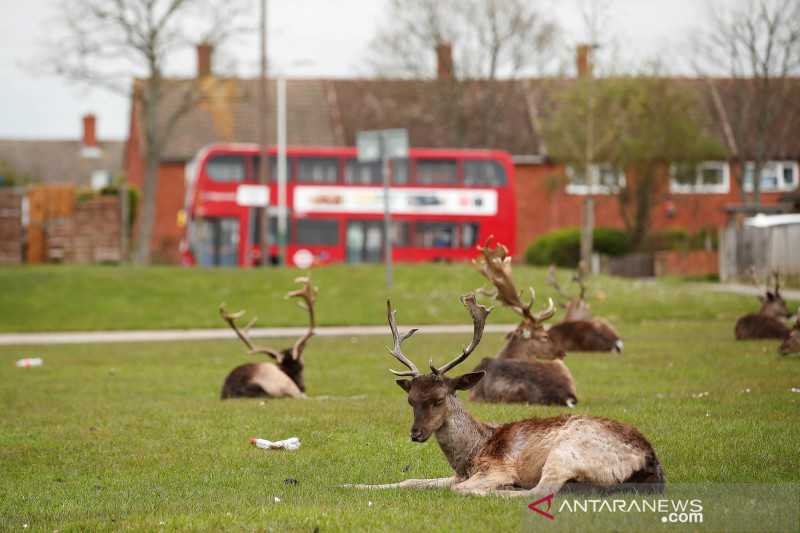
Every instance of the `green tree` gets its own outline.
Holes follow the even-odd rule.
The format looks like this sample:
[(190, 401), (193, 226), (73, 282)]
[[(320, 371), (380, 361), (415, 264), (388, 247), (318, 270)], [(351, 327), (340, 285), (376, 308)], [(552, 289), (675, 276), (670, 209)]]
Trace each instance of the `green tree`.
[[(701, 128), (703, 111), (698, 92), (688, 85), (675, 80), (652, 75), (594, 80), (579, 80), (555, 97), (555, 110), (544, 128), (550, 156), (573, 169), (581, 176), (587, 176), (586, 161), (605, 164), (626, 173), (625, 183), (620, 185), (616, 193), (622, 218), (634, 250), (643, 244), (650, 230), (652, 209), (658, 188), (669, 180), (670, 165), (674, 163), (692, 167), (702, 160), (717, 159), (725, 155), (722, 146)], [(587, 138), (592, 140), (592, 156), (587, 158)], [(593, 124), (594, 135), (586, 135), (587, 124)], [(587, 120), (591, 112), (593, 119)]]

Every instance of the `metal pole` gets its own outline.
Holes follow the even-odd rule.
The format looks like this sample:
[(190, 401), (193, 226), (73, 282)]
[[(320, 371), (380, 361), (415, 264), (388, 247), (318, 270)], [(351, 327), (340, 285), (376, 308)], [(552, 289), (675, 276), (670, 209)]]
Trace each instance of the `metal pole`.
[[(267, 25), (267, 0), (261, 0), (260, 5), (260, 62), (259, 107), (258, 127), (260, 151), (259, 168), (259, 180), (264, 186), (268, 186), (268, 171), (267, 116)], [(269, 241), (268, 233), (269, 223), (269, 211), (265, 208), (259, 208), (261, 215), (260, 220), (256, 222), (261, 224), (260, 248), (261, 252), (261, 265), (269, 265), (269, 255), (268, 251)]]
[(287, 230), (288, 224), (287, 191), (286, 185), (287, 177), (287, 161), (286, 150), (287, 134), (286, 111), (286, 80), (280, 77), (277, 81), (277, 112), (278, 122), (277, 126), (278, 164), (277, 172), (278, 184), (278, 241), (280, 249), (279, 256), (279, 264), (288, 264), (287, 249)]
[(391, 289), (393, 282), (392, 253), (393, 248), (391, 234), (390, 192), (389, 181), (389, 162), (388, 158), (386, 140), (383, 134), (380, 135), (380, 150), (384, 189), (384, 243), (385, 253), (386, 283), (387, 289)]

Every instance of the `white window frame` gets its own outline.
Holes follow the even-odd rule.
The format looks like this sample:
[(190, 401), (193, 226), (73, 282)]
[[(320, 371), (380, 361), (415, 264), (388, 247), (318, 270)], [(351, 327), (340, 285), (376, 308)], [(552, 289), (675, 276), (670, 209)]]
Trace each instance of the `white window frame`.
[(589, 170), (590, 176), (590, 180), (595, 185), (572, 183), (577, 172), (570, 166), (566, 167), (566, 172), (568, 180), (566, 188), (567, 194), (578, 195), (586, 195), (590, 194), (599, 195), (606, 195), (615, 194), (626, 185), (625, 171), (615, 170), (617, 177), (617, 183), (614, 187), (599, 183), (601, 169), (611, 169), (611, 165), (603, 163), (591, 164)]
[[(763, 182), (760, 189), (761, 192), (778, 192), (791, 191), (796, 189), (800, 180), (800, 169), (797, 161), (777, 160), (765, 162), (765, 166), (774, 165), (777, 167), (778, 187), (764, 187)], [(748, 174), (752, 175), (755, 167), (755, 163), (750, 161), (745, 164), (742, 179), (742, 187), (745, 192), (752, 192), (753, 188), (752, 180), (746, 180)], [(792, 185), (785, 185), (783, 182), (783, 172), (786, 167), (792, 168), (794, 178)], [(765, 168), (762, 168), (762, 173), (764, 172)]]
[[(730, 164), (726, 161), (703, 161), (696, 165), (694, 184), (688, 184), (680, 183), (675, 179), (676, 167), (674, 164), (670, 166), (670, 192), (677, 194), (726, 194), (730, 192)], [(723, 183), (719, 184), (705, 184), (701, 182), (703, 170), (711, 168), (722, 169)]]

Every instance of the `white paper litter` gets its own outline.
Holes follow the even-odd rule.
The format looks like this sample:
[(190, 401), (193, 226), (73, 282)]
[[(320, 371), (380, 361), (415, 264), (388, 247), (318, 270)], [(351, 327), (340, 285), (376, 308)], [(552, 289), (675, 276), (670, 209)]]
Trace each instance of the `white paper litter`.
[(24, 358), (16, 361), (16, 367), (24, 368), (31, 367), (37, 367), (43, 365), (43, 358)]
[(300, 440), (296, 437), (291, 437), (287, 439), (276, 441), (271, 441), (254, 437), (250, 441), (253, 446), (264, 449), (276, 449), (295, 450), (300, 448)]

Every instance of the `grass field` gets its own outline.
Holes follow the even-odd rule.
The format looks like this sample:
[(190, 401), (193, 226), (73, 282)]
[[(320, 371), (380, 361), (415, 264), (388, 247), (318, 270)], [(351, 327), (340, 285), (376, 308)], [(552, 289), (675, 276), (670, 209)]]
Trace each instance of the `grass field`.
[[(232, 308), (244, 308), (259, 317), (258, 326), (293, 326), (306, 324), (306, 314), (282, 299), (300, 271), (284, 269), (261, 270), (106, 267), (45, 266), (32, 268), (0, 268), (0, 332), (190, 328), (225, 327), (216, 311), (220, 303), (225, 302)], [(756, 298), (722, 294), (711, 294), (676, 280), (653, 283), (598, 277), (590, 281), (590, 295), (594, 311), (618, 323), (637, 323), (644, 320), (693, 319), (732, 319), (757, 307)], [(464, 323), (463, 309), (454, 302), (454, 296), (481, 286), (484, 280), (475, 269), (459, 265), (425, 265), (397, 265), (395, 286), (389, 294), (402, 313), (405, 323)], [(314, 270), (313, 277), (321, 291), (318, 301), (319, 321), (321, 325), (383, 324), (386, 293), (382, 267), (374, 265), (337, 265)], [(531, 285), (537, 289), (541, 306), (553, 292), (545, 283), (545, 270), (515, 265), (514, 273), (520, 288)], [(493, 317), (496, 323), (515, 322), (513, 313), (499, 308)], [(568, 273), (561, 272), (562, 284), (567, 285)]]
[[(218, 397), (223, 377), (234, 366), (250, 360), (237, 341), (0, 347), (0, 529), (57, 530), (319, 530), (494, 531), (519, 530), (527, 501), (460, 496), (446, 491), (360, 491), (337, 487), (344, 483), (374, 483), (450, 475), (449, 467), (433, 439), (422, 445), (408, 440), (412, 411), (387, 370), (393, 362), (383, 348), (390, 340), (386, 337), (314, 338), (306, 349), (308, 400), (241, 400), (221, 402)], [(735, 342), (732, 333), (734, 317), (756, 306), (752, 297), (701, 293), (677, 281), (640, 283), (600, 278), (591, 286), (608, 297), (594, 302), (596, 311), (613, 319), (625, 340), (625, 354), (570, 354), (566, 360), (577, 382), (579, 403), (574, 412), (613, 417), (634, 424), (652, 441), (671, 483), (800, 482), (800, 393), (800, 357), (778, 357), (775, 342)], [(280, 272), (216, 271), (163, 269), (45, 268), (0, 270), (0, 328), (5, 331), (217, 326), (216, 305), (224, 299), (233, 307), (245, 306), (262, 316), (261, 325), (303, 324), (303, 312), (273, 298), (282, 295), (295, 272)], [(478, 274), (462, 266), (400, 267), (394, 296), (402, 324), (413, 322), (464, 323), (466, 316), (455, 296), (481, 283)], [(324, 324), (384, 323), (381, 270), (368, 267), (348, 270), (337, 268), (318, 270), (320, 321)], [(424, 331), (409, 341), (406, 352), (420, 364), (452, 358), (467, 340), (463, 335), (426, 335)], [(497, 422), (567, 412), (567, 408), (476, 404), (463, 400), (476, 417)], [(247, 442), (252, 435), (273, 439), (298, 436), (303, 446), (293, 453), (256, 450)], [(502, 346), (502, 335), (491, 333), (461, 369), (466, 371)], [(542, 287), (543, 271), (519, 267), (520, 282)], [(43, 368), (17, 369), (14, 359), (39, 356), (46, 360)], [(513, 316), (499, 309), (489, 322), (513, 321)]]

